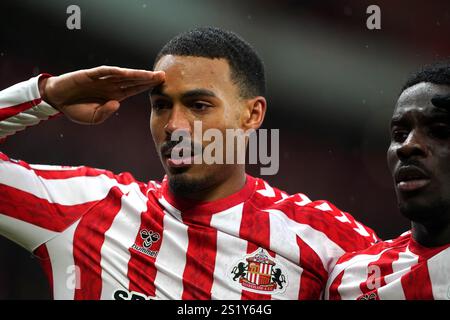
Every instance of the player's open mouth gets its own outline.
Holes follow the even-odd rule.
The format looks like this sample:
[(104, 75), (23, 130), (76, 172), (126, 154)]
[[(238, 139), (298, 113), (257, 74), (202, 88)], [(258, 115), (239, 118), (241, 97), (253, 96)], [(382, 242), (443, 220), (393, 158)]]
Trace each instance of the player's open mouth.
[(427, 174), (421, 169), (415, 166), (403, 166), (398, 169), (395, 175), (396, 186), (399, 191), (406, 192), (415, 191), (419, 189), (423, 188), (429, 184), (431, 180)]
[(185, 167), (190, 166), (196, 163), (201, 163), (202, 153), (194, 154), (194, 152), (189, 152), (191, 153), (186, 156), (182, 155), (180, 156), (181, 152), (182, 152), (181, 148), (175, 147), (174, 147), (164, 154), (164, 156), (167, 166), (175, 168)]

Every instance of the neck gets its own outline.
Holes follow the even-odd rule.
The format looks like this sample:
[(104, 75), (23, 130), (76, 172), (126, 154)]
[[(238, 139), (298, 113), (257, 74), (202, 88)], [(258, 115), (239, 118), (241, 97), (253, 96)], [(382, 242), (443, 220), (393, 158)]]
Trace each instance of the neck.
[(191, 200), (200, 201), (213, 201), (227, 197), (241, 190), (245, 186), (246, 180), (245, 166), (239, 166), (234, 170), (232, 170), (231, 175), (229, 171), (224, 170), (222, 176), (211, 184), (200, 190), (196, 191), (191, 190), (187, 192), (175, 192), (171, 189), (173, 195)]
[(412, 222), (412, 235), (414, 239), (420, 244), (426, 247), (436, 247), (448, 244), (450, 244), (450, 223), (443, 223), (427, 224), (415, 222)]

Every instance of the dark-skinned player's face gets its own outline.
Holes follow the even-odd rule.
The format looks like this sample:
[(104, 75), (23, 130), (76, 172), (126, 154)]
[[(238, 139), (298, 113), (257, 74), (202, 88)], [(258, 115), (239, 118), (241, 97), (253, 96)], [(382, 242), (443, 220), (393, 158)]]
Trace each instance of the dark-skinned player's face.
[[(196, 192), (198, 188), (209, 187), (218, 181), (226, 179), (232, 169), (233, 165), (216, 164), (190, 164), (180, 163), (171, 159), (170, 154), (173, 146), (170, 142), (172, 134), (177, 130), (185, 131), (192, 140), (192, 145), (200, 146), (204, 149), (212, 141), (193, 141), (201, 137), (194, 137), (194, 121), (201, 122), (202, 128), (202, 134), (207, 130), (212, 128), (220, 130), (224, 138), (226, 129), (245, 129), (245, 106), (249, 101), (241, 98), (238, 85), (231, 78), (229, 63), (224, 59), (212, 59), (201, 57), (165, 55), (155, 64), (155, 70), (161, 70), (165, 72), (166, 80), (161, 86), (154, 88), (151, 94), (152, 110), (150, 124), (152, 135), (163, 166), (172, 186), (181, 185)], [(199, 156), (193, 152), (192, 156)]]
[(450, 86), (422, 82), (407, 89), (400, 95), (391, 122), (391, 143), (387, 153), (388, 165), (394, 179), (396, 193), (400, 210), (405, 216), (413, 221), (421, 223), (430, 223), (449, 222), (450, 190), (450, 109), (448, 105), (440, 104), (438, 98), (450, 95)]

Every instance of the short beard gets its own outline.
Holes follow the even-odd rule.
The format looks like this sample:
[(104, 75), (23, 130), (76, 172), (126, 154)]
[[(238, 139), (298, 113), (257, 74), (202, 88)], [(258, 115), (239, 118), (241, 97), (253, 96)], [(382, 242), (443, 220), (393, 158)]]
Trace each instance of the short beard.
[(211, 182), (210, 179), (201, 178), (199, 179), (191, 179), (187, 177), (182, 174), (176, 174), (168, 178), (169, 187), (171, 191), (174, 195), (181, 196), (188, 198), (190, 194), (194, 194), (208, 188)]

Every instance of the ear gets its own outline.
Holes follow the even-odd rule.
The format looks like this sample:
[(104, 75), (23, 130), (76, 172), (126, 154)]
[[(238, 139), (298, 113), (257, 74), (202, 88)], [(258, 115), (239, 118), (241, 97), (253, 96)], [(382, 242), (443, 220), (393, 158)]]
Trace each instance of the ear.
[(265, 116), (267, 105), (266, 99), (261, 96), (257, 96), (257, 97), (247, 100), (245, 106), (245, 110), (242, 114), (241, 120), (242, 128), (246, 131), (250, 129), (257, 130), (262, 124)]

